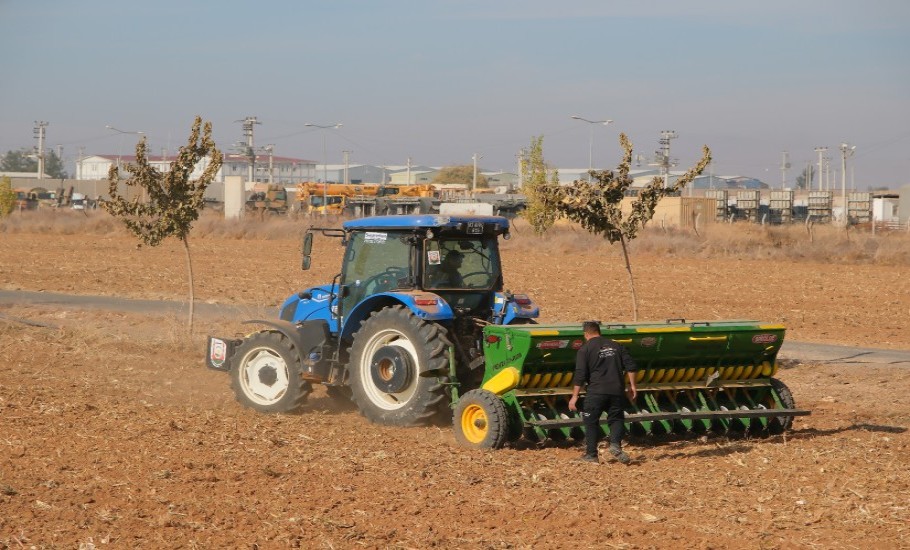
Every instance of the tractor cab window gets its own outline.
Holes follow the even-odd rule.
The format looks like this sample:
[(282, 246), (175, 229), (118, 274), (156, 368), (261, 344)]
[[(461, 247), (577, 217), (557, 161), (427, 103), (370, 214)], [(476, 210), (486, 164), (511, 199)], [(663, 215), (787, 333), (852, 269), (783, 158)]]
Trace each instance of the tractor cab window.
[(345, 314), (365, 298), (375, 294), (389, 291), (406, 284), (410, 274), (410, 252), (411, 246), (408, 235), (398, 232), (372, 231), (351, 233), (343, 264), (343, 277), (342, 284), (347, 286), (347, 295), (344, 299), (343, 310)]
[(447, 239), (429, 240), (425, 241), (424, 260), (424, 289), (491, 289), (496, 283), (500, 274), (500, 264), (495, 240), (487, 238), (475, 239)]

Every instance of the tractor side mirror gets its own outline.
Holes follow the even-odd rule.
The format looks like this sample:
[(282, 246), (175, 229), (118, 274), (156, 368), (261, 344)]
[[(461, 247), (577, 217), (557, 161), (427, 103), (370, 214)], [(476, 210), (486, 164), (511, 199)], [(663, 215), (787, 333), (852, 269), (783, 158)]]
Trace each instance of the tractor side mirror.
[(310, 267), (311, 263), (311, 254), (313, 239), (313, 234), (308, 231), (305, 235), (303, 240), (302, 249), (302, 269), (307, 271)]

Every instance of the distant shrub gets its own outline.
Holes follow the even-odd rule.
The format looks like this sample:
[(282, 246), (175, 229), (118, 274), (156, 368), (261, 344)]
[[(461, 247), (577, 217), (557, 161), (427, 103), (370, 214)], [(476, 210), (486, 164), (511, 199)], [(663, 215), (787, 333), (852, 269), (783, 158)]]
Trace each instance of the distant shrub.
[(0, 218), (3, 218), (12, 213), (15, 208), (16, 200), (16, 194), (12, 187), (11, 179), (7, 176), (3, 176), (0, 180)]

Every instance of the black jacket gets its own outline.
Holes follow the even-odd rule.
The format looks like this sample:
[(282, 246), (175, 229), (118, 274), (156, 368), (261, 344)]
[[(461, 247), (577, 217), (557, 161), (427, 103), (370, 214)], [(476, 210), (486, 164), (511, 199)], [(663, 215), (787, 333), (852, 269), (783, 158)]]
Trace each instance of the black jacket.
[(577, 386), (587, 386), (586, 393), (591, 394), (623, 395), (625, 390), (624, 372), (637, 372), (638, 367), (628, 352), (625, 347), (606, 337), (598, 336), (587, 341), (577, 352), (573, 384)]

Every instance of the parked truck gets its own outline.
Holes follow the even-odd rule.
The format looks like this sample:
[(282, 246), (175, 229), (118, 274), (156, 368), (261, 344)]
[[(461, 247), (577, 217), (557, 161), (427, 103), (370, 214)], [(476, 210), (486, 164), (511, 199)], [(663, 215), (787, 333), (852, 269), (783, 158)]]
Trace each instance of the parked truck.
[[(314, 384), (324, 384), (332, 397), (352, 400), (365, 417), (380, 424), (413, 425), (451, 418), (458, 442), (472, 447), (496, 448), (523, 436), (533, 439), (583, 438), (581, 417), (568, 409), (575, 353), (583, 341), (580, 324), (538, 325), (539, 309), (528, 295), (506, 291), (497, 240), (509, 238), (510, 223), (505, 217), (461, 215), (405, 215), (357, 219), (344, 222), (340, 228), (308, 228), (303, 239), (303, 269), (310, 268), (314, 234), (338, 238), (345, 249), (341, 270), (331, 283), (308, 288), (285, 299), (277, 319), (247, 321), (263, 327), (243, 337), (210, 336), (208, 340), (207, 366), (230, 374), (233, 392), (240, 403), (265, 413), (293, 412), (303, 405)], [(753, 321), (688, 321), (679, 319), (662, 322), (605, 324), (602, 333), (625, 345), (639, 365), (637, 400), (629, 404), (627, 420), (635, 430), (650, 433), (715, 430), (749, 430), (766, 433), (789, 429), (793, 417), (809, 413), (796, 408), (788, 388), (775, 378), (776, 356), (784, 337), (784, 326)]]
[(251, 188), (251, 194), (245, 203), (245, 211), (252, 213), (256, 213), (262, 216), (266, 214), (287, 214), (288, 210), (288, 201), (287, 192), (284, 186), (276, 184), (258, 183)]

